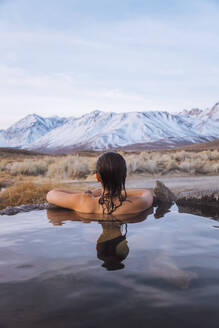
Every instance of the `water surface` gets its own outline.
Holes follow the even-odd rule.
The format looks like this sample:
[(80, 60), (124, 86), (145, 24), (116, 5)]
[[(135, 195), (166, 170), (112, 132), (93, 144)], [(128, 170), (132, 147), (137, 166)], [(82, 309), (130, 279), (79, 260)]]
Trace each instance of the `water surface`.
[(219, 297), (219, 222), (210, 218), (185, 213), (178, 213), (178, 208), (174, 205), (168, 213), (161, 209), (155, 215), (149, 211), (135, 217), (117, 218), (117, 222), (92, 221), (99, 218), (79, 215), (70, 211), (62, 210), (35, 211), (27, 213), (20, 213), (14, 216), (4, 216), (0, 218), (0, 327), (55, 327), (114, 327), (133, 327), (137, 325), (155, 327), (218, 327), (219, 317), (218, 305)]

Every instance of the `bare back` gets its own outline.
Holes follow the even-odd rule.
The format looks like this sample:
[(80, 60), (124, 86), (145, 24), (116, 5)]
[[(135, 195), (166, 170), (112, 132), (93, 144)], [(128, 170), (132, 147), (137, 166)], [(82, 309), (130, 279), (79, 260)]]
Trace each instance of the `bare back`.
[[(85, 213), (93, 213), (102, 214), (103, 210), (102, 206), (99, 202), (100, 195), (93, 193), (74, 193), (67, 191), (54, 189), (50, 191), (47, 195), (47, 201), (55, 205), (74, 210), (78, 212)], [(153, 202), (153, 195), (151, 191), (147, 189), (128, 189), (127, 192), (127, 196), (126, 200), (122, 202), (122, 205), (116, 208), (112, 213), (112, 215), (128, 214), (132, 214), (140, 212), (151, 207)], [(119, 205), (119, 200), (116, 198), (113, 199), (116, 205)]]

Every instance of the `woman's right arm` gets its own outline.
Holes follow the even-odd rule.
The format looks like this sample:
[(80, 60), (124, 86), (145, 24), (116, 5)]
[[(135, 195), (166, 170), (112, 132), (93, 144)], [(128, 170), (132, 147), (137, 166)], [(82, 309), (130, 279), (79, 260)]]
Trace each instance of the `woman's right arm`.
[(93, 213), (94, 207), (95, 209), (95, 204), (91, 194), (87, 194), (79, 192), (80, 193), (75, 193), (67, 191), (55, 189), (54, 189), (50, 191), (49, 191), (46, 198), (48, 202), (57, 206), (74, 210), (79, 212), (88, 213)]

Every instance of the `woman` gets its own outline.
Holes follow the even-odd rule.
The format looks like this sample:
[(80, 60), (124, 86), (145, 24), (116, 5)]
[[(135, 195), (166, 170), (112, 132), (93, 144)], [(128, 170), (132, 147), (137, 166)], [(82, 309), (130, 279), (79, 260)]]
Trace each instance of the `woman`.
[(126, 191), (125, 187), (125, 183), (127, 172), (126, 163), (124, 159), (120, 154), (113, 152), (105, 152), (98, 158), (96, 166), (96, 176), (97, 180), (101, 185), (101, 189), (90, 191), (83, 193), (77, 193), (56, 189), (50, 191), (47, 195), (47, 201), (52, 204), (84, 213), (111, 214), (113, 215), (138, 213), (151, 207), (153, 202), (153, 195), (151, 191), (147, 189), (130, 189)]

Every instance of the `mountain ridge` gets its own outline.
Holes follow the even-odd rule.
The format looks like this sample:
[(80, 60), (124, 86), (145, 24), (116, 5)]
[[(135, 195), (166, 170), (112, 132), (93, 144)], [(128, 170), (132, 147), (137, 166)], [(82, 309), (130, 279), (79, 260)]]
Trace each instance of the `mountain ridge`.
[(96, 110), (78, 117), (61, 117), (55, 116), (45, 118), (36, 114), (32, 114), (28, 115), (14, 124), (6, 130), (0, 130), (0, 147), (18, 147), (31, 150), (45, 152), (60, 152), (65, 149), (68, 152), (81, 149), (86, 150), (100, 150), (122, 148), (132, 148), (138, 145), (143, 148), (148, 146), (159, 145), (172, 148), (178, 145), (211, 141), (215, 139), (219, 138), (219, 101), (213, 107), (204, 110), (195, 108), (175, 114), (164, 111), (127, 112), (123, 113), (107, 112)]
[(34, 113), (26, 116), (22, 119), (18, 121), (5, 130), (0, 130), (0, 146), (14, 147), (18, 147), (22, 148), (32, 143), (53, 129), (58, 127), (66, 122), (66, 118), (61, 118), (57, 116), (43, 118), (43, 117)]

